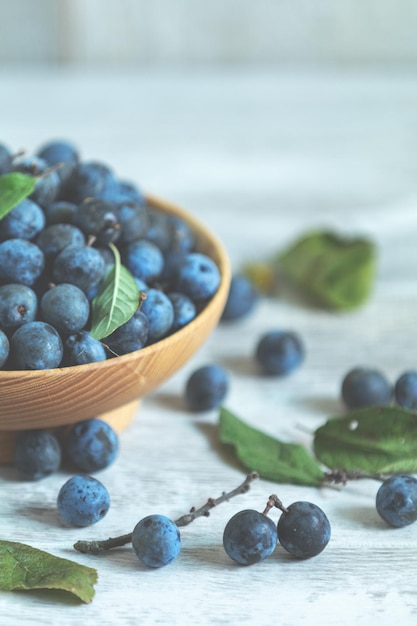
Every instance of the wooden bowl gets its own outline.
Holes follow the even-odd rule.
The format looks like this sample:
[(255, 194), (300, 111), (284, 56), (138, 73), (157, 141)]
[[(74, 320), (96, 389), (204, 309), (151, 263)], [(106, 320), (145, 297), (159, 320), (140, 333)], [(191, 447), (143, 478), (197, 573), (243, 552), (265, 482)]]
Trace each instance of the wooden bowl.
[(154, 390), (184, 365), (189, 358), (200, 348), (217, 324), (222, 313), (227, 298), (231, 275), (229, 261), (223, 246), (216, 237), (197, 220), (180, 208), (153, 196), (147, 196), (149, 205), (163, 212), (181, 217), (191, 226), (196, 235), (197, 249), (212, 258), (220, 268), (221, 280), (218, 291), (191, 323), (164, 339), (152, 345), (131, 353), (105, 361), (83, 365), (46, 370), (22, 371), (0, 371), (0, 463), (10, 462), (15, 438), (19, 431), (36, 428), (61, 429), (78, 421), (94, 417), (105, 419), (119, 432), (125, 428), (135, 416), (140, 399)]

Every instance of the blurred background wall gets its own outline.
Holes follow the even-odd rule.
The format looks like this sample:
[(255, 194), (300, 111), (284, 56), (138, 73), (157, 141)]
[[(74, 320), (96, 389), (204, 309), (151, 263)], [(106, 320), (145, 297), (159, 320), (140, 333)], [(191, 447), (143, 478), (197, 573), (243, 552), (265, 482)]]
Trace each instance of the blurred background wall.
[(357, 64), (417, 63), (417, 0), (211, 0), (207, 3), (200, 0), (0, 0), (0, 62), (100, 63), (149, 64), (212, 62), (217, 63), (264, 62), (294, 64), (328, 63)]

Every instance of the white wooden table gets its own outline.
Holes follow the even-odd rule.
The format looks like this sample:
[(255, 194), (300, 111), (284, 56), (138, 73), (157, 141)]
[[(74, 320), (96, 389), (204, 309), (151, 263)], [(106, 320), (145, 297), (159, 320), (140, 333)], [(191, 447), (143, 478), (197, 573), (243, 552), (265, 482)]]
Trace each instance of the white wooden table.
[[(404, 370), (417, 367), (415, 324), (417, 316), (417, 175), (417, 84), (412, 74), (357, 71), (310, 73), (263, 70), (214, 70), (118, 72), (16, 69), (0, 72), (0, 139), (14, 148), (33, 149), (48, 138), (67, 137), (77, 142), (85, 158), (99, 158), (112, 164), (118, 173), (139, 183), (146, 190), (183, 205), (213, 229), (226, 244), (234, 270), (249, 259), (263, 259), (311, 227), (327, 226), (347, 234), (366, 234), (374, 239), (379, 249), (378, 274), (373, 297), (355, 313), (337, 315), (301, 307), (279, 299), (263, 301), (252, 316), (238, 324), (218, 327), (205, 345), (184, 368), (143, 403), (134, 423), (122, 436), (119, 461), (98, 476), (111, 492), (112, 508), (101, 524), (81, 530), (65, 528), (58, 518), (54, 500), (67, 475), (62, 472), (37, 483), (18, 483), (11, 468), (1, 468), (0, 538), (25, 542), (97, 568), (100, 576), (93, 602), (86, 606), (47, 592), (0, 593), (0, 623), (5, 625), (44, 623), (71, 626), (82, 623), (106, 625), (197, 624), (364, 625), (415, 624), (417, 609), (417, 525), (392, 531), (376, 515), (374, 504), (377, 482), (362, 480), (341, 490), (306, 488), (258, 480), (249, 491), (183, 529), (183, 548), (179, 559), (165, 568), (149, 571), (141, 566), (129, 546), (95, 558), (72, 551), (75, 540), (103, 538), (129, 531), (146, 514), (158, 511), (174, 518), (237, 485), (246, 472), (217, 441), (217, 411), (195, 416), (185, 409), (182, 398), (185, 381), (193, 368), (211, 361), (225, 365), (231, 374), (231, 388), (226, 405), (249, 423), (284, 440), (310, 444), (312, 430), (342, 409), (339, 397), (341, 378), (353, 365), (379, 366), (393, 381)], [(281, 550), (264, 562), (247, 568), (235, 566), (222, 550), (222, 530), (232, 514), (243, 508), (262, 508), (273, 491), (287, 504), (298, 499), (312, 500), (325, 510), (332, 524), (332, 540), (324, 552), (315, 559), (300, 562), (284, 556)], [(262, 379), (254, 367), (253, 352), (260, 333), (273, 327), (297, 330), (306, 343), (307, 357), (302, 367), (286, 379)]]

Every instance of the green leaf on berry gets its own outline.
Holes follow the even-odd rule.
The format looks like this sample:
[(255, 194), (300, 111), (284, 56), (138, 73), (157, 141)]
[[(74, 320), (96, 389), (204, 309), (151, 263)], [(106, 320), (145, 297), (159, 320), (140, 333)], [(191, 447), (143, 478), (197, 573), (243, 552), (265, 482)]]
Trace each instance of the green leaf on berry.
[(237, 456), (246, 468), (257, 471), (261, 477), (280, 483), (289, 483), (310, 486), (317, 486), (322, 484), (324, 475), (320, 466), (314, 459), (305, 447), (299, 444), (285, 443), (246, 424), (235, 415), (223, 407), (220, 411), (219, 424), (219, 431), (220, 441), (225, 444), (230, 444), (234, 446)]
[(329, 468), (336, 469), (344, 468), (350, 470), (358, 470), (368, 473), (380, 473), (384, 474), (417, 472), (417, 413), (395, 406), (384, 406), (355, 410), (342, 417), (332, 417), (322, 426), (316, 430), (313, 444), (315, 453), (318, 459)]
[(0, 590), (6, 591), (19, 590), (50, 589), (61, 590), (69, 592), (85, 603), (91, 602), (95, 593), (93, 585), (97, 582), (98, 576), (95, 569), (82, 565), (70, 560), (54, 556), (46, 552), (21, 543), (0, 540)]
[(323, 231), (314, 231), (301, 237), (286, 250), (277, 257), (277, 267), (293, 285), (319, 305), (331, 309), (342, 310), (354, 308), (364, 303), (370, 295), (373, 286), (376, 270), (376, 252), (374, 244), (366, 238), (346, 238), (331, 232)]
[(27, 197), (32, 194), (36, 186), (37, 180), (36, 178), (19, 172), (12, 172), (0, 176), (0, 220), (4, 217), (16, 206)]
[(115, 262), (106, 277), (97, 296), (92, 300), (92, 318), (91, 335), (98, 340), (105, 338), (130, 319), (139, 307), (139, 290), (134, 278), (127, 268), (121, 264), (120, 255), (117, 248), (114, 244), (108, 244), (114, 253)]

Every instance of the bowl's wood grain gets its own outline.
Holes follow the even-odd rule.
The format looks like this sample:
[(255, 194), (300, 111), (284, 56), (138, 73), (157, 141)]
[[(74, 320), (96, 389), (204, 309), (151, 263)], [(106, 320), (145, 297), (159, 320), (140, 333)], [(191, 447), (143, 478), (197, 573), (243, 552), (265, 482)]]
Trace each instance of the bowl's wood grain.
[(168, 337), (141, 350), (99, 363), (48, 370), (30, 371), (0, 371), (0, 463), (7, 454), (2, 452), (2, 441), (6, 449), (13, 439), (13, 432), (33, 428), (55, 428), (71, 424), (81, 420), (102, 415), (134, 402), (149, 393), (177, 371), (201, 346), (218, 323), (227, 298), (230, 281), (230, 267), (227, 255), (222, 245), (215, 236), (194, 218), (177, 206), (152, 196), (147, 196), (149, 204), (162, 211), (182, 217), (189, 223), (196, 233), (198, 250), (210, 256), (218, 265), (221, 275), (221, 281), (218, 291), (191, 323)]

